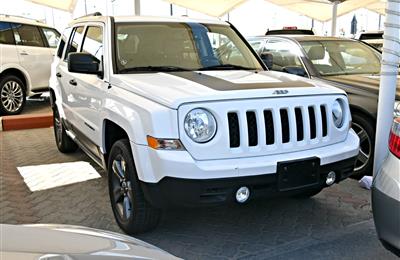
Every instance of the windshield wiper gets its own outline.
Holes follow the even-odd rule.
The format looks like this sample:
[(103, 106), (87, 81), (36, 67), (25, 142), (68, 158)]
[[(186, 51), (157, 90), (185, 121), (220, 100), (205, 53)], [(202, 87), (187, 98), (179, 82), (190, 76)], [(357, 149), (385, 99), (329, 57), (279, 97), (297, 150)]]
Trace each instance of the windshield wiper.
[(210, 70), (255, 70), (254, 68), (250, 68), (237, 65), (229, 64), (219, 64), (221, 65), (217, 65), (209, 66), (198, 69), (199, 71)]
[(191, 71), (188, 69), (176, 66), (141, 66), (139, 67), (134, 67), (121, 69), (119, 72), (121, 73), (125, 73), (138, 71), (143, 72), (162, 72), (181, 71)]

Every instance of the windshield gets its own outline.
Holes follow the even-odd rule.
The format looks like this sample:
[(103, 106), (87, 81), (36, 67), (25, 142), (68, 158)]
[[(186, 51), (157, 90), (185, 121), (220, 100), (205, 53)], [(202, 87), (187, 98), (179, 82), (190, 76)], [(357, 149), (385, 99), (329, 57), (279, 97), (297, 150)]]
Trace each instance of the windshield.
[(192, 23), (116, 23), (116, 58), (117, 68), (119, 73), (126, 73), (136, 71), (170, 71), (199, 70), (238, 69), (259, 70), (263, 69), (259, 62), (246, 45), (236, 33), (233, 29), (225, 25), (216, 25)]
[(369, 47), (359, 42), (353, 41), (338, 40), (336, 41), (310, 41), (300, 42), (310, 60), (321, 75), (339, 75), (362, 74), (379, 74), (381, 65), (380, 62), (380, 54), (372, 48)]

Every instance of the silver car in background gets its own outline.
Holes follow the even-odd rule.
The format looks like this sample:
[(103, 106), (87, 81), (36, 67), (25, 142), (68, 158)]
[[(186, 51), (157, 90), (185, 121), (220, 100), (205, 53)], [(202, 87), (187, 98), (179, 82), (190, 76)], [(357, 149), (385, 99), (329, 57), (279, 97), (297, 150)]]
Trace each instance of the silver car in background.
[(156, 247), (135, 238), (120, 234), (111, 232), (83, 227), (62, 225), (10, 225), (0, 224), (0, 231), (1, 238), (0, 251), (0, 259), (11, 260), (69, 260), (114, 259), (118, 260), (129, 259), (169, 259), (173, 260), (178, 258)]
[(389, 146), (390, 152), (388, 157), (385, 161), (378, 174), (374, 177), (372, 189), (372, 205), (375, 224), (379, 239), (385, 247), (400, 257), (400, 117), (395, 118), (390, 136)]

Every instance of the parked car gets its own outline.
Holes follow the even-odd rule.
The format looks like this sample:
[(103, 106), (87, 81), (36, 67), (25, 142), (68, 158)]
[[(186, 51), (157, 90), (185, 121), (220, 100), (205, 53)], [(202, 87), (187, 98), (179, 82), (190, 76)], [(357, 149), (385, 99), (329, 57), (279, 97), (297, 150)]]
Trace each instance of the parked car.
[(390, 152), (378, 173), (374, 177), (372, 188), (372, 207), (375, 224), (378, 236), (382, 242), (383, 245), (400, 257), (400, 117), (396, 117), (394, 121), (390, 136), (389, 147)]
[(265, 34), (266, 35), (288, 35), (286, 34), (293, 35), (315, 35), (314, 31), (311, 29), (298, 29), (298, 28), (294, 26), (290, 26), (288, 27), (284, 27), (281, 29), (269, 30), (269, 28)]
[(92, 259), (178, 259), (178, 258), (156, 247), (145, 242), (132, 237), (108, 231), (101, 230), (78, 226), (42, 224), (32, 225), (12, 225), (0, 224), (1, 238), (0, 254), (2, 259), (13, 260), (24, 260), (63, 259), (85, 260)]
[(163, 209), (170, 206), (191, 206), (224, 204), (232, 202), (243, 203), (260, 196), (313, 196), (326, 187), (339, 182), (352, 174), (360, 140), (350, 127), (351, 115), (345, 92), (324, 83), (276, 72), (269, 72), (256, 54), (233, 26), (221, 21), (196, 20), (188, 18), (122, 17), (109, 17), (98, 15), (73, 20), (67, 32), (72, 31), (66, 44), (60, 43), (50, 81), (50, 98), (54, 113), (54, 128), (57, 147), (62, 152), (73, 152), (79, 146), (108, 172), (110, 200), (114, 215), (120, 227), (129, 234), (146, 231), (156, 227)]
[[(252, 37), (247, 40), (272, 70), (291, 73), (322, 82), (331, 84), (346, 91), (349, 97), (352, 114), (353, 129), (359, 136), (361, 141), (359, 158), (356, 163), (354, 176), (359, 177), (372, 174), (374, 149), (379, 85), (380, 81), (381, 53), (368, 45), (355, 40), (331, 37), (313, 36), (302, 36), (287, 35), (283, 36)], [(397, 87), (395, 111), (400, 112), (400, 87)]]
[(20, 17), (7, 15), (0, 15), (0, 53), (1, 57), (0, 62), (0, 115), (14, 115), (19, 113), (23, 110), (27, 96), (28, 97), (39, 95), (48, 90), (51, 66), (55, 50), (58, 44), (60, 33), (55, 29), (38, 21)]
[(355, 38), (361, 41), (365, 42), (381, 51), (383, 47), (383, 36), (384, 32), (382, 31), (369, 31), (365, 32), (362, 32)]

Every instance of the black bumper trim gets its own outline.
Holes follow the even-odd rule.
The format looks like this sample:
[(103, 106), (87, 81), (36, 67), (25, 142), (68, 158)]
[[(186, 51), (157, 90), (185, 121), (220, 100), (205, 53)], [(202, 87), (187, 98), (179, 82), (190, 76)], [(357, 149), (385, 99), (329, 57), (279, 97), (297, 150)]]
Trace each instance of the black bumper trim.
[(396, 255), (400, 257), (400, 202), (388, 196), (373, 186), (371, 191), (372, 195), (372, 204), (373, 214), (376, 230), (379, 238), (385, 248), (392, 252)]
[(283, 192), (278, 190), (278, 181), (277, 174), (269, 174), (254, 176), (213, 179), (202, 179), (200, 180), (165, 177), (157, 183), (149, 183), (141, 182), (142, 189), (147, 200), (154, 206), (160, 208), (164, 208), (178, 206), (184, 206), (189, 207), (207, 205), (216, 205), (235, 201), (234, 196), (237, 189), (242, 186), (248, 186), (251, 192), (250, 199), (254, 199), (262, 197), (289, 196), (303, 192), (310, 189), (321, 188), (326, 187), (325, 180), (327, 175), (330, 171), (334, 171), (338, 174), (336, 183), (350, 176), (353, 172), (356, 157), (341, 161), (320, 166), (319, 173), (320, 175), (319, 182), (313, 186)]

